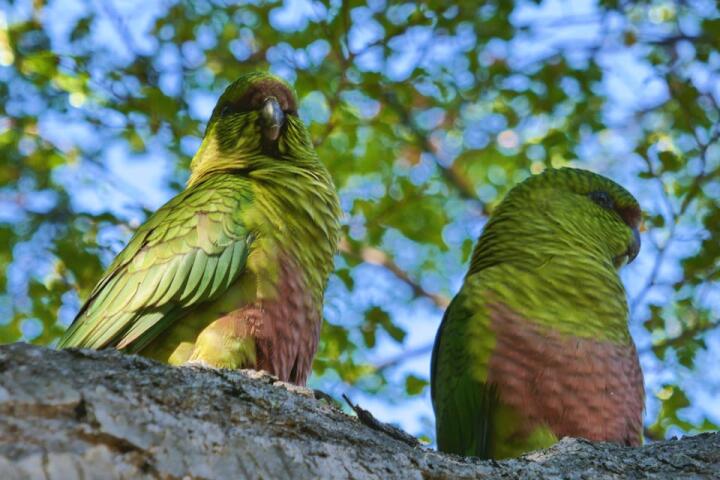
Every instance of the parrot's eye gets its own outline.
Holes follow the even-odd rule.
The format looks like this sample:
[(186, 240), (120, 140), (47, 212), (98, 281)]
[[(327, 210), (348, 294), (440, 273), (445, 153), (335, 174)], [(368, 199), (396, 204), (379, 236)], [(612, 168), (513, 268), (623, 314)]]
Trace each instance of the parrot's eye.
[(226, 103), (220, 111), (220, 116), (224, 116), (232, 114), (244, 113), (248, 113), (250, 110), (246, 106), (235, 103)]
[(603, 191), (595, 191), (588, 194), (589, 198), (597, 204), (602, 207), (606, 209), (610, 210), (614, 209), (614, 203), (611, 197), (607, 192)]
[(274, 98), (285, 115), (297, 115), (297, 103), (291, 91), (284, 85), (272, 79), (264, 79), (256, 82), (249, 87), (241, 96), (232, 98), (226, 106), (220, 110), (220, 114), (223, 115), (234, 113), (244, 113), (252, 111), (258, 111), (262, 109), (269, 98)]

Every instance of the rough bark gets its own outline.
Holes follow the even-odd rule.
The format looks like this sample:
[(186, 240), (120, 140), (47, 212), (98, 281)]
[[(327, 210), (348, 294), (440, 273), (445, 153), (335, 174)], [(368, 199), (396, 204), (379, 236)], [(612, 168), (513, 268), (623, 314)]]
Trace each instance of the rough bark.
[(170, 367), (137, 357), (112, 352), (56, 351), (24, 344), (0, 346), (0, 479), (48, 478), (52, 479), (131, 478), (355, 478), (359, 479), (524, 478), (669, 478), (713, 478), (720, 472), (720, 434), (706, 434), (632, 449), (566, 438), (553, 448), (510, 461), (494, 462), (443, 455), (423, 447), (410, 445), (364, 425), (328, 403), (275, 383), (272, 377), (246, 373)]

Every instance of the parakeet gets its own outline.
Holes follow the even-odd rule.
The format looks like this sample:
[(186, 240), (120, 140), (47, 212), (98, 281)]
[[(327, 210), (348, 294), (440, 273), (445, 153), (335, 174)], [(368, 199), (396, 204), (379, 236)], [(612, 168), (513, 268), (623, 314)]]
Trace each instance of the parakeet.
[(635, 446), (641, 443), (644, 387), (636, 349), (628, 329), (628, 309), (626, 295), (617, 270), (635, 258), (640, 248), (641, 209), (630, 192), (607, 178), (582, 169), (551, 169), (515, 185), (491, 215), (475, 247), (464, 283), (445, 313), (435, 341), (431, 364), (431, 391), (436, 420), (437, 445), (440, 451), (484, 458), (508, 458), (551, 445), (566, 435)]
[(185, 190), (166, 203), (143, 224), (101, 278), (60, 342), (58, 347), (113, 348), (177, 365), (189, 363), (219, 368), (250, 368), (266, 370), (283, 380), (303, 386), (310, 373), (322, 321), (323, 294), (339, 239), (340, 203), (329, 172), (317, 157), (309, 133), (297, 115), (297, 97), (284, 81), (268, 73), (257, 72), (242, 76), (225, 90), (211, 114), (199, 149), (192, 160), (190, 177)]

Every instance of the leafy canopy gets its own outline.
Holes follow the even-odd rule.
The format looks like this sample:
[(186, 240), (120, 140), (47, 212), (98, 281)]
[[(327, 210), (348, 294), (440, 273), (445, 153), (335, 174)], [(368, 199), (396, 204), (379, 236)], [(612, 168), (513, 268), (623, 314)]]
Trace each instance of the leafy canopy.
[(460, 284), (472, 247), (489, 212), (514, 183), (549, 166), (578, 166), (609, 175), (635, 194), (646, 213), (643, 252), (625, 274), (632, 310), (632, 331), (638, 343), (648, 385), (647, 433), (656, 437), (715, 428), (720, 412), (707, 401), (720, 380), (705, 367), (717, 364), (720, 203), (720, 81), (720, 15), (715, 1), (571, 2), (469, 2), (306, 1), (283, 4), (276, 2), (173, 1), (160, 3), (103, 1), (70, 6), (68, 1), (2, 1), (0, 13), (0, 340), (50, 344), (58, 338), (108, 263), (141, 222), (186, 182), (189, 164), (217, 96), (230, 81), (247, 71), (266, 68), (291, 82), (300, 96), (300, 112), (341, 193), (345, 215), (342, 248), (328, 291), (322, 342), (315, 365), (315, 383), (336, 395), (350, 387), (354, 395), (371, 394), (388, 418), (397, 415), (414, 434), (432, 431), (427, 385), (430, 346), (443, 309)]

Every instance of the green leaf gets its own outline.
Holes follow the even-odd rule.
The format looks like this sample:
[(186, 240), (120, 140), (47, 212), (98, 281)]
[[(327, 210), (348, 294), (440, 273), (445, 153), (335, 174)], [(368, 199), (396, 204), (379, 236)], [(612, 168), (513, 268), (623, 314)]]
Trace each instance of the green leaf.
[(414, 375), (408, 375), (405, 379), (405, 389), (408, 395), (418, 395), (422, 393), (425, 388), (429, 385), (429, 382), (425, 379), (418, 377)]
[(665, 171), (674, 172), (680, 169), (682, 165), (681, 161), (677, 155), (670, 151), (663, 151), (658, 154), (658, 157)]

